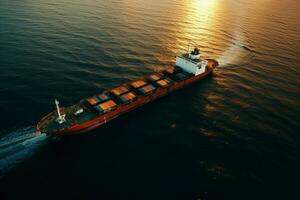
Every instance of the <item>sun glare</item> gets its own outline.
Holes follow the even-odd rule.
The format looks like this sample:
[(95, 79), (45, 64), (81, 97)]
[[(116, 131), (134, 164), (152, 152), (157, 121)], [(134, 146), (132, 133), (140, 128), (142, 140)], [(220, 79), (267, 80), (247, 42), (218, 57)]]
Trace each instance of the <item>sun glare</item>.
[(197, 0), (198, 5), (202, 7), (208, 7), (208, 8), (212, 6), (214, 6), (214, 5), (216, 2), (216, 0)]

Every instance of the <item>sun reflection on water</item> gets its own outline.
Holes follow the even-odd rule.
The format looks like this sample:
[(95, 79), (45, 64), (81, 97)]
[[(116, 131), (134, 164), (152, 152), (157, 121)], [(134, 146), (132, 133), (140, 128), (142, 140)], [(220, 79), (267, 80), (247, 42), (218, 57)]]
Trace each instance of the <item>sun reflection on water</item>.
[[(191, 0), (183, 5), (185, 6), (184, 12), (181, 17), (181, 22), (179, 25), (178, 38), (183, 38), (187, 41), (183, 42), (186, 44), (189, 41), (193, 41), (200, 45), (205, 45), (205, 42), (210, 40), (213, 35), (212, 35), (210, 30), (215, 26), (216, 20), (216, 13), (218, 6), (219, 0)], [(182, 40), (179, 40), (176, 45), (177, 45), (178, 49), (182, 49)]]

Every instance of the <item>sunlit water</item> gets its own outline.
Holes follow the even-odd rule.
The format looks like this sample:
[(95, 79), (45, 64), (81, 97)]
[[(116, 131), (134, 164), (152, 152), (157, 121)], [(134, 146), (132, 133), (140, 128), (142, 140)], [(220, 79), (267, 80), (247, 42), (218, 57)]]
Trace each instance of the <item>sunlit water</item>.
[[(130, 0), (126, 1), (76, 0), (47, 1), (41, 0), (6, 1), (0, 0), (0, 7), (0, 164), (0, 199), (45, 198), (118, 199), (266, 199), (274, 198), (295, 199), (300, 190), (298, 182), (300, 165), (299, 132), (300, 39), (299, 35), (300, 3), (295, 0), (278, 1), (274, 0), (255, 1), (237, 0)], [(197, 44), (201, 49), (203, 56), (218, 59), (220, 66), (210, 78), (119, 119), (107, 126), (82, 136), (53, 141), (43, 134), (36, 134), (33, 126), (43, 115), (54, 109), (54, 99), (58, 98), (63, 105), (70, 105), (85, 97), (99, 93), (103, 90), (148, 73), (153, 69), (173, 65), (177, 53), (187, 51), (189, 44)], [(35, 193), (28, 194), (34, 187)]]

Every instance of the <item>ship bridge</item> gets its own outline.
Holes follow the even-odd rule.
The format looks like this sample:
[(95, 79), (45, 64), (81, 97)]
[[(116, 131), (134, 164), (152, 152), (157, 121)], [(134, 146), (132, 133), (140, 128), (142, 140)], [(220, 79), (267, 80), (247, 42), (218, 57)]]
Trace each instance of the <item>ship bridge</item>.
[(200, 51), (198, 48), (194, 48), (194, 50), (189, 53), (184, 53), (177, 56), (176, 57), (176, 66), (180, 67), (181, 68), (186, 72), (194, 74), (195, 76), (204, 73), (206, 70), (207, 62), (206, 60), (202, 60), (200, 56)]

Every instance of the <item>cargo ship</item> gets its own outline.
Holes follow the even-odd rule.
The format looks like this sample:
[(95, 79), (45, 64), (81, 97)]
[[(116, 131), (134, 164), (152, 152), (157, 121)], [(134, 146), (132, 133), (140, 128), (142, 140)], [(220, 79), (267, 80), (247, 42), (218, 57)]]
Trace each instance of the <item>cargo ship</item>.
[(37, 125), (37, 131), (41, 133), (45, 133), (49, 135), (57, 136), (70, 135), (87, 132), (103, 125), (118, 117), (119, 116), (151, 102), (170, 93), (200, 80), (208, 76), (218, 66), (218, 62), (213, 59), (201, 59), (199, 48), (194, 48), (194, 50), (190, 52), (179, 54), (176, 58), (176, 65), (152, 72), (148, 75), (110, 89), (104, 91), (99, 94), (80, 100), (77, 104), (66, 107), (60, 107), (59, 102), (55, 99), (56, 109), (41, 119)]

